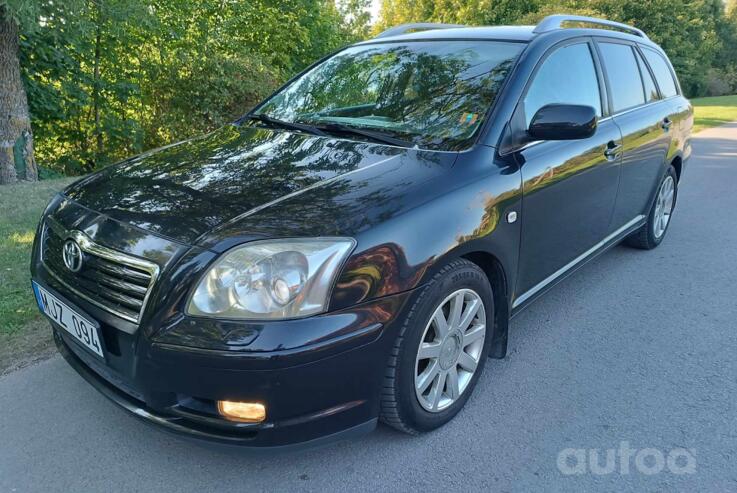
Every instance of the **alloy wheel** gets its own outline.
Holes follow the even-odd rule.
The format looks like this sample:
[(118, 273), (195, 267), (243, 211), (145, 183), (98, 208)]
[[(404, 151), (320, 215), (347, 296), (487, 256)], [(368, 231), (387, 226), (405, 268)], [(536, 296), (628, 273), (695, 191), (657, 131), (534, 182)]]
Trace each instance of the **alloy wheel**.
[(479, 363), (483, 348), (486, 332), (486, 313), (482, 298), (472, 289), (461, 289), (449, 295), (438, 305), (426, 327), (417, 352), (415, 367), (415, 388), (418, 401), (425, 410), (432, 412), (440, 412), (453, 404), (468, 387)]
[(668, 174), (660, 187), (656, 201), (656, 206), (654, 215), (653, 230), (654, 237), (659, 239), (664, 234), (669, 222), (673, 208), (674, 202), (675, 183), (673, 177)]

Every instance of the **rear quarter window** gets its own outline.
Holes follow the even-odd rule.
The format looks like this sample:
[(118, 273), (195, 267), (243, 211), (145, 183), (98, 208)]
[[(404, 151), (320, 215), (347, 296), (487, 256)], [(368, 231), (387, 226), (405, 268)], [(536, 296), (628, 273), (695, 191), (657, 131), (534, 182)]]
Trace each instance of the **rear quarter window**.
[(645, 94), (646, 98), (648, 102), (656, 100), (659, 98), (655, 83), (649, 70), (641, 55), (636, 51), (635, 52), (636, 56), (644, 84)]
[(678, 94), (677, 87), (672, 73), (665, 59), (659, 53), (647, 48), (643, 48), (643, 52), (647, 61), (652, 69), (663, 96), (665, 98), (674, 96)]

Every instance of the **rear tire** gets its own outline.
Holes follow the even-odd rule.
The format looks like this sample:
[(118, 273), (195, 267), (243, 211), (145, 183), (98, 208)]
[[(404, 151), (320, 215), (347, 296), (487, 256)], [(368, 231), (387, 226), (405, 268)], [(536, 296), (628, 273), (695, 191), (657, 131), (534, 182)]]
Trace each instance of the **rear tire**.
[(653, 204), (649, 213), (647, 222), (638, 230), (626, 239), (625, 243), (631, 247), (648, 250), (655, 248), (661, 243), (665, 236), (671, 221), (673, 211), (676, 203), (678, 188), (678, 182), (675, 168), (671, 165), (666, 172), (658, 187), (658, 191)]
[(435, 429), (450, 421), (463, 407), (471, 394), (485, 365), (492, 339), (494, 312), (492, 288), (483, 271), (475, 264), (463, 259), (456, 259), (442, 268), (419, 293), (395, 341), (385, 373), (380, 405), (380, 418), (384, 423), (406, 433), (417, 434)]

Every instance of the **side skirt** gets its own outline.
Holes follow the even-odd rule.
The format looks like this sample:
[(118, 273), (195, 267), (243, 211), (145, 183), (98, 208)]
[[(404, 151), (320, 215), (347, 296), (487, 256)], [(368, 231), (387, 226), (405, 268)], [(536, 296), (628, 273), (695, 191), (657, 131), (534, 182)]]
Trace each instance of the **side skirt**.
[(646, 223), (646, 215), (639, 215), (611, 233), (598, 243), (568, 263), (526, 292), (515, 298), (512, 307), (512, 318), (545, 293), (551, 288), (589, 262), (619, 243), (623, 239)]

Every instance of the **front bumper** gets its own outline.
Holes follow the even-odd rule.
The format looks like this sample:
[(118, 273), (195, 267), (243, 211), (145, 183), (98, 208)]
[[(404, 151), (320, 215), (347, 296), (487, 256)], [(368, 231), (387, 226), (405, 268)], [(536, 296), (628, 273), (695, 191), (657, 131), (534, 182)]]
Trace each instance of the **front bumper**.
[[(104, 362), (89, 353), (61, 328), (54, 327), (55, 340), (60, 352), (75, 370), (108, 398), (137, 417), (170, 431), (194, 438), (249, 447), (289, 448), (314, 445), (369, 431), (376, 426), (382, 377), (404, 308), (412, 293), (408, 292), (380, 299), (331, 316), (349, 322), (345, 328), (333, 331), (333, 336), (301, 348), (264, 352), (203, 350), (149, 341), (139, 332), (133, 344), (119, 344), (121, 354)], [(226, 420), (217, 413), (215, 403), (219, 400), (259, 401), (267, 405), (267, 419), (261, 423), (240, 423)], [(301, 320), (300, 330), (324, 331), (324, 316)], [(355, 330), (359, 321), (363, 329)]]
[[(384, 370), (412, 291), (387, 296), (344, 309), (302, 319), (262, 322), (219, 321), (183, 316), (183, 304), (190, 287), (216, 254), (175, 242), (106, 218), (58, 196), (46, 211), (67, 230), (80, 230), (99, 245), (156, 263), (162, 274), (153, 286), (138, 323), (124, 320), (87, 297), (75, 294), (73, 277), (62, 281), (41, 258), (42, 241), (37, 233), (31, 265), (31, 278), (92, 321), (98, 321), (105, 360), (91, 354), (61, 327), (54, 327), (55, 339), (64, 358), (86, 379), (116, 403), (138, 417), (172, 431), (194, 437), (254, 447), (277, 447), (294, 444), (311, 444), (315, 440), (373, 427), (379, 413), (379, 400)], [(266, 406), (266, 421), (257, 424), (228, 421), (217, 412), (218, 400), (260, 402)]]

